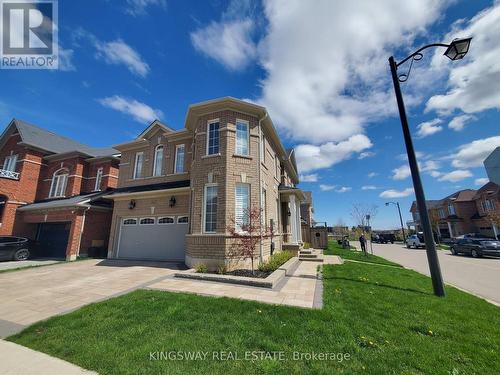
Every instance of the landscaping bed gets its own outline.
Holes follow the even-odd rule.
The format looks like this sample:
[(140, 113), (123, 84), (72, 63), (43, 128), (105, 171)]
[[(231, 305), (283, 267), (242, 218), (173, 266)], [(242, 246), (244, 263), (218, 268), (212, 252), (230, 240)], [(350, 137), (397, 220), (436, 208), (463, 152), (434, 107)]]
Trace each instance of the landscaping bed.
[[(500, 309), (479, 298), (450, 287), (446, 287), (447, 297), (441, 298), (433, 296), (430, 278), (413, 271), (395, 267), (383, 267), (371, 263), (347, 262), (342, 265), (327, 265), (323, 266), (324, 304), (322, 311), (264, 304), (236, 299), (206, 297), (188, 294), (141, 290), (103, 302), (87, 306), (72, 313), (35, 324), (9, 340), (66, 360), (103, 375), (196, 373), (201, 374), (365, 374), (500, 374), (500, 327)], [(221, 359), (220, 353), (237, 355), (242, 359), (247, 351), (256, 352), (282, 351), (287, 359), (282, 361), (270, 358), (247, 360)], [(206, 360), (157, 359), (157, 352), (170, 353), (203, 351), (209, 353)], [(292, 359), (293, 353), (334, 353), (349, 354), (348, 359), (336, 360)], [(471, 319), (471, 312), (482, 318)]]

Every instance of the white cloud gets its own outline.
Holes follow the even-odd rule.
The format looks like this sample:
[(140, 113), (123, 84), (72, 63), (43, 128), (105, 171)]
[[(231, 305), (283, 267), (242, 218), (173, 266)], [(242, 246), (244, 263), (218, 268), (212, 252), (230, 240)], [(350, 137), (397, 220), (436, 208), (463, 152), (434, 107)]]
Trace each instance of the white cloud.
[(430, 171), (429, 173), (431, 176), (436, 178), (441, 176), (442, 174), (441, 172), (433, 170), (434, 171)]
[(399, 167), (392, 170), (393, 173), (392, 178), (392, 179), (397, 180), (402, 180), (407, 178), (412, 174), (408, 165), (403, 165)]
[(427, 160), (419, 162), (419, 170), (423, 172), (430, 172), (438, 170), (440, 168), (440, 164), (436, 161), (432, 160)]
[(476, 119), (475, 116), (469, 115), (462, 115), (455, 117), (449, 122), (448, 127), (456, 131), (460, 131), (464, 129), (464, 128), (467, 123)]
[(321, 191), (330, 191), (335, 189), (336, 185), (320, 184), (319, 186)]
[(160, 119), (163, 115), (162, 111), (153, 108), (145, 104), (134, 99), (126, 98), (121, 96), (115, 95), (115, 96), (98, 99), (98, 102), (104, 106), (116, 110), (132, 117), (136, 121), (142, 123), (151, 122), (156, 119)]
[(374, 172), (370, 172), (367, 176), (369, 177), (367, 178), (372, 178), (378, 175), (378, 173)]
[(480, 12), (469, 21), (461, 20), (456, 22), (444, 40), (451, 40), (455, 38), (473, 36), (469, 52), (463, 60), (452, 63), (442, 56), (443, 50), (437, 51), (431, 63), (434, 68), (448, 73), (448, 90), (445, 94), (432, 96), (426, 104), (426, 110), (435, 110), (445, 113), (451, 113), (455, 108), (469, 114), (479, 112), (487, 109), (500, 108), (500, 91), (497, 84), (500, 80), (500, 61), (498, 57), (500, 53), (500, 44), (496, 42), (500, 39), (500, 2), (496, 1), (492, 6)]
[(413, 194), (414, 190), (413, 188), (407, 188), (401, 191), (400, 191), (393, 189), (386, 190), (380, 193), (379, 197), (384, 198), (399, 198), (406, 197), (412, 194)]
[(488, 178), (478, 178), (474, 180), (474, 184), (477, 186), (481, 186), (486, 184), (490, 181), (489, 180)]
[(76, 71), (76, 68), (72, 61), (73, 59), (74, 50), (70, 49), (65, 49), (60, 46), (58, 48), (58, 55), (59, 61), (58, 66), (59, 70), (64, 71)]
[(452, 165), (457, 168), (481, 167), (484, 160), (496, 147), (500, 146), (500, 136), (496, 136), (477, 140), (459, 147), (457, 152), (449, 156), (448, 158), (452, 159)]
[(363, 152), (359, 154), (358, 159), (361, 160), (367, 158), (372, 157), (376, 155), (375, 152), (367, 151), (368, 152)]
[(474, 175), (468, 170), (454, 170), (454, 171), (447, 173), (444, 174), (437, 180), (442, 181), (457, 182), (469, 177), (471, 177)]
[(325, 168), (327, 168), (351, 157), (353, 153), (360, 152), (372, 146), (371, 141), (365, 135), (360, 134), (351, 136), (349, 139), (337, 143), (333, 142), (329, 142), (318, 146), (309, 144), (304, 144), (298, 145), (295, 149), (296, 156), (299, 170), (303, 172)]
[(302, 182), (317, 182), (318, 180), (318, 174), (314, 174), (316, 173), (312, 174), (308, 174), (300, 175), (299, 180)]
[(126, 0), (127, 5), (126, 12), (131, 15), (136, 16), (147, 15), (147, 8), (154, 5), (159, 6), (165, 9), (166, 7), (166, 0)]
[(338, 193), (343, 193), (351, 191), (353, 189), (350, 187), (346, 187), (344, 186), (340, 188), (335, 190)]
[(241, 70), (254, 60), (257, 50), (256, 46), (250, 37), (254, 26), (253, 22), (249, 17), (242, 20), (236, 20), (217, 22), (213, 22), (209, 25), (203, 28), (197, 30), (191, 34), (191, 40), (194, 47), (200, 52), (214, 59), (228, 68), (232, 70)]
[(362, 190), (375, 190), (379, 189), (375, 186), (371, 185), (364, 185), (366, 186), (362, 186), (361, 189)]
[(95, 46), (97, 52), (96, 57), (102, 59), (109, 64), (116, 65), (123, 65), (127, 67), (130, 72), (142, 77), (146, 77), (150, 70), (149, 66), (141, 57), (138, 52), (128, 45), (121, 39), (117, 39), (117, 40), (109, 42), (96, 41)]
[(442, 119), (437, 118), (430, 121), (423, 122), (418, 125), (417, 128), (417, 132), (416, 136), (419, 138), (423, 138), (434, 134), (439, 132), (443, 130), (443, 126), (438, 125), (442, 123)]

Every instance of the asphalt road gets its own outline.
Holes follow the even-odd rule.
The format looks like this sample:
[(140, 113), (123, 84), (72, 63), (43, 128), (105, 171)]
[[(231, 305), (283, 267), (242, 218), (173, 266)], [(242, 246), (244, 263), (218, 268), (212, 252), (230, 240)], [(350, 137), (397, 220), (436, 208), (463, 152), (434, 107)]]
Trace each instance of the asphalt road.
[[(450, 284), (488, 300), (500, 306), (500, 258), (474, 258), (466, 256), (454, 256), (448, 251), (438, 250), (438, 256), (443, 276), (445, 283)], [(373, 253), (380, 256), (426, 275), (430, 276), (425, 249), (408, 249), (401, 244), (373, 244)]]

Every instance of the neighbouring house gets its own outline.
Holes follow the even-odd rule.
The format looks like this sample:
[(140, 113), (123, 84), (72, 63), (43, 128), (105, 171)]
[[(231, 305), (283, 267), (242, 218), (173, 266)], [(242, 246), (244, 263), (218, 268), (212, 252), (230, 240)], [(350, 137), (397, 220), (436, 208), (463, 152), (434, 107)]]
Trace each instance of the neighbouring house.
[(0, 162), (3, 166), (0, 172), (0, 234), (22, 236), (38, 241), (37, 255), (72, 260), (79, 255), (86, 254), (90, 248), (102, 248), (107, 246), (112, 213), (112, 202), (102, 199), (103, 195), (117, 186), (118, 178), (119, 152), (111, 148), (93, 148), (14, 118), (6, 128), (0, 138)]
[[(467, 189), (456, 192), (440, 200), (434, 200), (426, 201), (430, 221), (435, 235), (443, 239), (447, 239), (470, 233), (480, 233), (489, 237), (494, 237), (498, 235), (498, 224), (495, 222), (500, 216), (499, 186), (493, 182), (489, 182), (478, 190)], [(413, 222), (409, 222), (408, 224), (415, 227), (415, 231), (422, 231), (419, 212), (415, 200), (410, 209), (413, 216)]]
[(118, 188), (106, 196), (115, 202), (109, 245), (108, 258), (142, 259), (185, 262), (190, 267), (202, 262), (212, 269), (221, 264), (231, 267), (233, 260), (229, 255), (234, 239), (230, 237), (229, 226), (243, 224), (246, 209), (254, 206), (262, 207), (262, 221), (274, 230), (274, 236), (263, 240), (259, 249), (259, 260), (265, 260), (272, 252), (271, 241), (275, 250), (300, 248), (301, 242), (300, 204), (305, 198), (304, 193), (296, 187), (299, 181), (293, 149), (286, 152), (265, 107), (227, 97), (191, 105), (188, 109), (183, 130), (175, 130), (156, 120), (134, 140), (113, 147), (121, 152), (120, 174)]
[(483, 163), (487, 174), (490, 181), (500, 186), (500, 146), (499, 146), (489, 154), (489, 156), (485, 159)]
[(499, 224), (500, 218), (500, 185), (490, 181), (479, 189), (477, 191), (473, 198), (476, 205), (476, 213), (471, 217), (477, 232), (485, 235), (491, 237), (499, 238), (500, 234)]

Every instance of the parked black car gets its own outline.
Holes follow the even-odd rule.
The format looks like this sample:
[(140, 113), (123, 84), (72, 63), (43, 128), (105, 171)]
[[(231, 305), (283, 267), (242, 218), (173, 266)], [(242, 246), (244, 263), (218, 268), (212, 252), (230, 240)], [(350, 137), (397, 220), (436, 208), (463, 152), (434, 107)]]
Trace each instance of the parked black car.
[(453, 255), (457, 255), (462, 254), (470, 255), (475, 258), (482, 257), (483, 255), (492, 256), (500, 256), (500, 241), (495, 240), (486, 238), (463, 238), (454, 243), (450, 246), (450, 250)]
[(385, 244), (389, 243), (394, 243), (395, 239), (395, 238), (394, 234), (374, 234), (372, 238), (372, 241), (376, 243)]
[(0, 236), (0, 260), (27, 260), (30, 256), (30, 250), (29, 241), (27, 238), (12, 236)]

